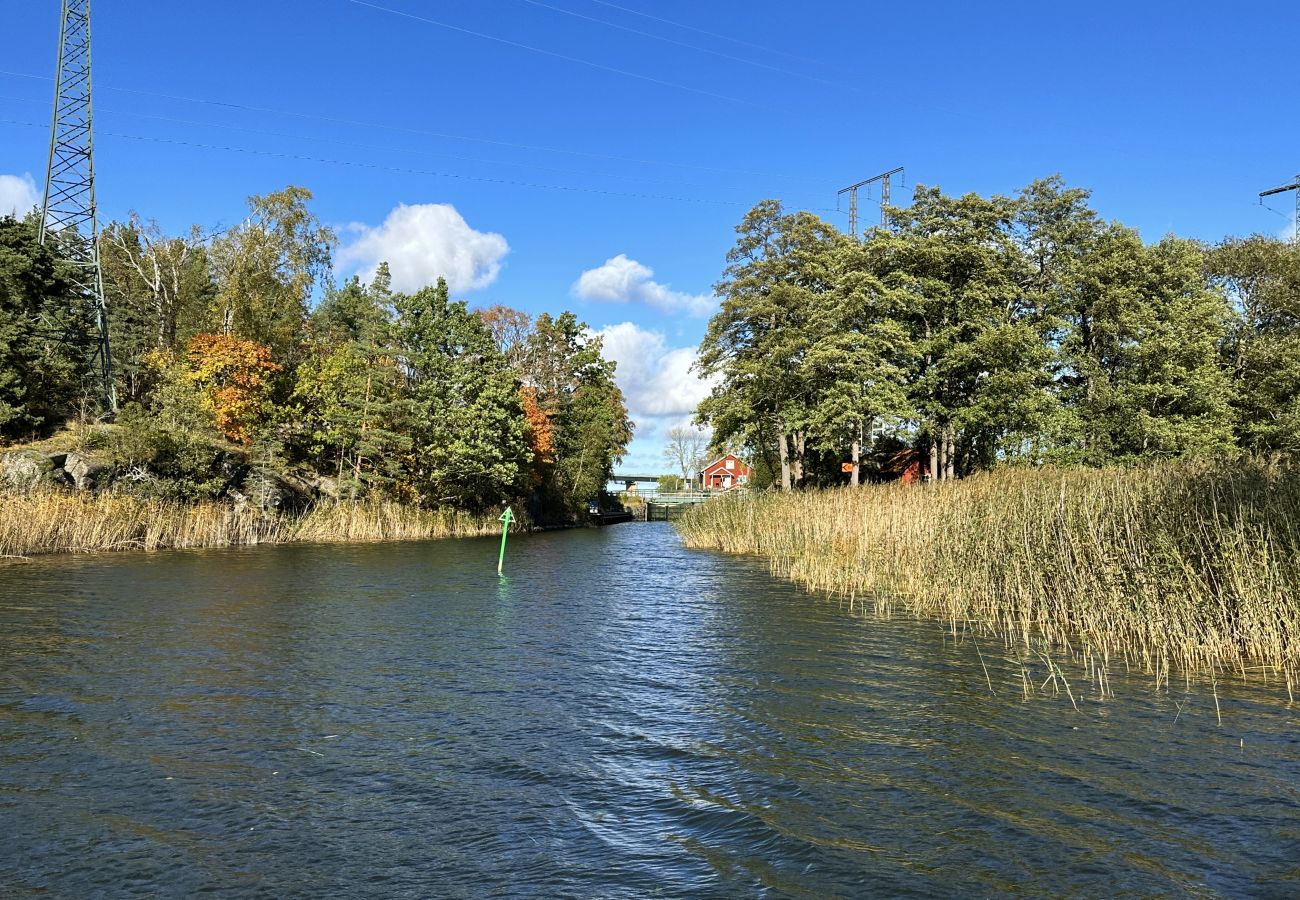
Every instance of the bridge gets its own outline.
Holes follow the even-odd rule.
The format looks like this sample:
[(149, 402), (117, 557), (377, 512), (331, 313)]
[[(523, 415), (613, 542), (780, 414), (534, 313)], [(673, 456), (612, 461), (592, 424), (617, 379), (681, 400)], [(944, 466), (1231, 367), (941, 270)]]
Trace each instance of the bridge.
[(624, 490), (630, 491), (635, 483), (652, 484), (657, 486), (661, 476), (657, 475), (640, 475), (632, 474), (616, 473), (612, 476), (610, 484), (618, 483), (624, 485)]

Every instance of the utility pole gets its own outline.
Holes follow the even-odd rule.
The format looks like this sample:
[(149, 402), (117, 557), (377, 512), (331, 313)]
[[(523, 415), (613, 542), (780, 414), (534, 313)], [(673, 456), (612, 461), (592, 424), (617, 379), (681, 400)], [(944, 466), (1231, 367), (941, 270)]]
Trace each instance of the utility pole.
[(117, 407), (108, 332), (108, 313), (100, 261), (93, 155), (90, 0), (62, 0), (59, 53), (40, 238), (42, 244), (52, 240), (72, 265), (72, 279), (80, 295), (73, 302), (88, 304), (95, 318), (97, 333), (91, 364), (101, 382), (102, 399), (107, 412), (115, 414)]
[(838, 192), (837, 197), (847, 193), (849, 197), (849, 228), (851, 236), (857, 237), (857, 195), (858, 189), (880, 180), (882, 187), (881, 214), (881, 225), (888, 225), (886, 209), (890, 201), (890, 193), (891, 177), (904, 171), (902, 166), (889, 171), (859, 182), (843, 189)]
[(1296, 215), (1293, 232), (1293, 242), (1300, 246), (1300, 175), (1297, 175), (1292, 183), (1275, 187), (1259, 193), (1261, 204), (1264, 197), (1289, 191), (1296, 191)]

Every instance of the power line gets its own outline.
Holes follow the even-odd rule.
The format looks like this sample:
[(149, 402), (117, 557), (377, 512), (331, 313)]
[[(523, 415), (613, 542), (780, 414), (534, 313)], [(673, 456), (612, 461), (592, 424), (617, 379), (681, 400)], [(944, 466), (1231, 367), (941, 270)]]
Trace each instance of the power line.
[[(746, 206), (746, 202), (713, 198), (616, 191), (569, 185), (560, 185), (394, 166), (377, 163), (319, 157), (293, 153), (227, 145), (215, 145), (192, 141), (101, 130), (99, 134), (123, 139), (223, 152), (233, 152), (275, 158), (343, 166), (411, 175), (452, 179), (473, 182), (633, 199), (643, 199), (725, 206)], [(0, 124), (24, 127), (45, 127), (36, 123), (0, 118)], [(838, 212), (828, 208), (804, 207), (810, 211), (825, 212)]]
[(564, 54), (466, 28), (416, 14), (390, 8), (362, 0), (348, 0), (351, 4), (406, 18), (524, 50), (655, 84), (756, 108), (762, 108), (760, 104), (734, 97), (610, 66), (590, 60)]
[[(381, 129), (422, 136), (524, 150), (643, 165), (652, 165), (706, 172), (768, 178), (809, 181), (805, 176), (725, 168), (688, 163), (604, 154), (588, 151), (513, 142), (503, 140), (414, 128), (406, 126), (245, 104), (237, 102), (171, 94), (103, 84), (96, 88), (121, 93), (247, 112), (316, 121), (369, 129)], [(50, 82), (50, 77), (0, 69), (0, 75)]]
[[(212, 128), (268, 137), (282, 138), (294, 141), (310, 141), (370, 151), (411, 154), (495, 166), (507, 166), (568, 175), (593, 176), (617, 180), (666, 185), (675, 187), (716, 188), (717, 184), (673, 181), (645, 176), (572, 169), (541, 165), (535, 163), (493, 159), (444, 153), (416, 148), (370, 144), (319, 136), (298, 134), (181, 118), (109, 108), (97, 107), (97, 115), (106, 114), (205, 128)], [(44, 103), (36, 99), (0, 96), (0, 101), (28, 103)], [(742, 190), (746, 188), (736, 187), (731, 189)]]
[(857, 92), (857, 88), (798, 72), (681, 41), (661, 35), (562, 8), (537, 0), (519, 0), (524, 3), (619, 30), (724, 59), (811, 81), (833, 87), (838, 87)]
[(804, 62), (818, 63), (819, 61), (763, 45), (751, 42), (728, 35), (703, 29), (684, 23), (643, 12), (616, 4), (607, 0), (589, 0), (591, 2), (627, 13), (708, 36)]

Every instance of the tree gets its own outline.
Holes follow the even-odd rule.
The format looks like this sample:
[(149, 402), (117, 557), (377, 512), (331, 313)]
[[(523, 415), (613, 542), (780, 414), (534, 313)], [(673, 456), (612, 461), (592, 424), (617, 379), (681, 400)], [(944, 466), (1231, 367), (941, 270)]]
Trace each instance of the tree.
[(68, 275), (67, 265), (51, 247), (39, 244), (39, 221), (33, 214), (21, 222), (11, 217), (0, 218), (0, 438), (15, 438), (69, 415), (82, 393), (87, 370), (92, 322), (87, 298), (80, 296)]
[(816, 341), (809, 320), (834, 285), (834, 257), (836, 248), (849, 240), (819, 218), (806, 212), (787, 214), (778, 201), (766, 199), (753, 208), (736, 228), (739, 238), (727, 255), (728, 265), (715, 291), (722, 299), (721, 309), (712, 318), (700, 347), (698, 369), (705, 376), (722, 375), (718, 385), (697, 409), (697, 422), (712, 426), (716, 441), (738, 440), (756, 449), (774, 440), (780, 460), (782, 488), (789, 490), (802, 481), (814, 387), (801, 378), (808, 353)]
[(910, 385), (910, 398), (919, 413), (930, 448), (930, 472), (938, 480), (991, 466), (1008, 445), (1040, 428), (1052, 407), (1047, 366), (1052, 354), (1040, 331), (1040, 310), (1025, 290), (1026, 262), (1013, 239), (1012, 226), (1018, 205), (1007, 197), (946, 197), (938, 189), (917, 187), (913, 207), (892, 217), (897, 229), (874, 237), (888, 263), (881, 278), (890, 289), (907, 297), (898, 301), (898, 307), (911, 310), (919, 369)]
[(279, 192), (249, 198), (250, 215), (244, 221), (213, 242), (210, 254), (218, 287), (212, 308), (214, 330), (270, 346), (276, 359), (288, 365), (296, 361), (302, 348), (305, 322), (314, 290), (328, 272), (335, 236), (329, 228), (321, 224), (307, 208), (313, 194), (305, 188), (290, 186)]
[(189, 340), (184, 357), (178, 357), (166, 351), (159, 351), (149, 360), (166, 381), (186, 383), (196, 388), (217, 429), (230, 441), (247, 446), (252, 443), (256, 432), (269, 413), (269, 378), (282, 367), (272, 360), (269, 346), (228, 335), (200, 334)]
[(705, 460), (704, 458), (710, 443), (708, 432), (702, 428), (675, 426), (667, 431), (663, 455), (665, 460), (681, 472), (682, 483), (689, 482), (693, 473), (698, 473)]
[(202, 318), (215, 293), (203, 234), (196, 225), (187, 236), (167, 237), (155, 221), (144, 222), (138, 214), (132, 213), (127, 223), (113, 222), (102, 232), (100, 250), (105, 292), (111, 313), (109, 317), (111, 344), (120, 397), (126, 401), (142, 399), (149, 387), (144, 359), (153, 351), (179, 349), (183, 342), (201, 330)]
[(408, 458), (408, 474), (419, 500), (432, 505), (451, 503), (479, 510), (518, 496), (524, 487), (530, 458), (525, 435), (526, 425), (513, 373), (507, 368), (482, 320), (468, 310), (463, 301), (451, 302), (445, 280), (440, 279), (435, 287), (395, 296), (394, 347), (410, 396), (412, 448)]
[(602, 341), (570, 311), (554, 318), (544, 313), (536, 318), (519, 355), (525, 370), (520, 374), (525, 387), (533, 391), (539, 412), (547, 418), (554, 431), (554, 462), (549, 483), (542, 486), (549, 508), (570, 517), (584, 514), (587, 501), (602, 494), (633, 433), (624, 398), (614, 378), (615, 364), (602, 356)]
[(338, 347), (353, 343), (371, 346), (382, 344), (388, 339), (387, 331), (392, 317), (391, 277), (387, 263), (380, 263), (371, 285), (364, 285), (356, 275), (340, 288), (331, 288), (312, 314), (310, 323), (313, 337), (316, 342), (327, 347)]
[(1238, 440), (1244, 448), (1257, 452), (1300, 451), (1300, 245), (1257, 235), (1244, 239), (1229, 238), (1208, 251), (1206, 264), (1211, 283), (1223, 290), (1236, 309), (1225, 343), (1225, 355), (1236, 382), (1234, 402), (1234, 425)]
[(376, 344), (354, 341), (307, 358), (299, 367), (292, 399), (297, 427), (305, 437), (307, 458), (319, 472), (332, 472), (339, 483), (339, 494), (354, 499), (379, 487), (391, 484), (400, 474), (399, 458), (411, 448), (411, 439), (404, 433), (409, 415), (409, 405), (401, 396), (401, 374), (394, 359)]
[(815, 308), (809, 322), (814, 337), (801, 373), (806, 383), (819, 386), (808, 415), (816, 446), (834, 452), (837, 458), (847, 445), (851, 466), (850, 483), (855, 486), (860, 482), (864, 445), (876, 425), (897, 424), (915, 414), (907, 393), (907, 382), (918, 356), (908, 323), (910, 295), (888, 290), (878, 275), (888, 267), (888, 256), (880, 242), (848, 243), (837, 248), (836, 283), (826, 302)]
[(496, 305), (477, 311), (491, 333), (498, 349), (511, 369), (522, 374), (529, 370), (528, 356), (530, 345), (530, 338), (534, 331), (532, 317), (526, 313), (503, 305)]

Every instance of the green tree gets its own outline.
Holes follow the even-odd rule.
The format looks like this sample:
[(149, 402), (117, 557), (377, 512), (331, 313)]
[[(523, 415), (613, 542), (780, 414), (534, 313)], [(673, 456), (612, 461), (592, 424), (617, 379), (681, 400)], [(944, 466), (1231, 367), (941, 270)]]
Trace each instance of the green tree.
[(87, 365), (91, 319), (87, 299), (80, 296), (68, 276), (67, 266), (50, 246), (39, 245), (39, 220), (31, 215), (21, 222), (11, 217), (0, 218), (0, 438), (13, 438), (29, 434), (39, 427), (56, 423), (71, 412), (83, 393)]
[(391, 280), (387, 263), (381, 263), (371, 285), (363, 285), (357, 277), (331, 292), (313, 312), (311, 321), (314, 352), (298, 368), (291, 398), (295, 450), (320, 472), (332, 472), (338, 481), (341, 495), (353, 499), (381, 488), (395, 487), (401, 472), (401, 460), (413, 445), (409, 435), (410, 405), (403, 395), (404, 378), (392, 342), (392, 307)]
[(554, 461), (550, 469), (550, 483), (542, 486), (550, 510), (570, 517), (582, 514), (587, 501), (602, 494), (633, 433), (624, 397), (615, 380), (615, 364), (602, 356), (602, 341), (569, 311), (554, 318), (544, 313), (534, 321), (517, 356), (526, 368), (522, 375), (525, 386), (535, 392), (536, 403), (553, 428)]
[(1235, 427), (1241, 446), (1257, 452), (1300, 451), (1300, 245), (1257, 235), (1243, 239), (1229, 238), (1209, 251), (1206, 264), (1212, 283), (1224, 290), (1236, 310), (1224, 349), (1236, 382)]
[(713, 391), (697, 408), (697, 422), (711, 426), (716, 443), (741, 442), (760, 455), (774, 442), (780, 462), (782, 487), (787, 491), (801, 482), (817, 387), (807, 381), (806, 359), (817, 338), (811, 320), (836, 286), (835, 251), (849, 239), (809, 212), (786, 213), (778, 200), (764, 200), (754, 207), (736, 228), (738, 240), (727, 256), (728, 266), (715, 290), (722, 302), (700, 346), (698, 369), (705, 376), (722, 376)]
[(298, 360), (304, 341), (304, 325), (314, 291), (328, 273), (332, 250), (336, 241), (334, 233), (318, 221), (307, 206), (313, 195), (306, 188), (290, 186), (278, 192), (249, 198), (250, 216), (211, 243), (211, 259), (218, 287), (212, 305), (212, 326), (218, 331), (269, 345), (280, 363), (290, 365)]
[(887, 289), (878, 274), (888, 270), (888, 252), (883, 242), (849, 242), (837, 248), (835, 285), (826, 302), (814, 308), (810, 321), (813, 338), (801, 372), (805, 382), (818, 388), (808, 416), (817, 445), (839, 459), (847, 447), (851, 468), (850, 481), (853, 486), (860, 482), (863, 455), (868, 438), (877, 427), (897, 426), (914, 417), (914, 408), (907, 394), (907, 382), (918, 356), (909, 324), (910, 306), (910, 294)]
[(481, 510), (520, 495), (526, 484), (529, 461), (525, 420), (520, 404), (515, 375), (507, 368), (485, 324), (460, 301), (451, 302), (445, 280), (439, 279), (437, 286), (395, 296), (394, 347), (407, 384), (412, 409), (411, 436), (413, 441), (407, 473), (416, 494), (424, 504), (454, 504)]
[(204, 315), (215, 294), (205, 240), (197, 225), (187, 236), (166, 236), (155, 222), (145, 222), (134, 212), (126, 223), (113, 222), (102, 232), (100, 252), (109, 317), (110, 334), (119, 398), (126, 402), (142, 399), (150, 387), (145, 359), (150, 353), (160, 350), (179, 350), (189, 338), (201, 331)]
[(1231, 408), (1232, 384), (1220, 356), (1231, 313), (1223, 294), (1207, 285), (1202, 273), (1203, 259), (1199, 246), (1173, 237), (1148, 247), (1133, 230), (1112, 224), (1102, 231), (1080, 263), (1070, 327), (1062, 343), (1061, 356), (1069, 376), (1062, 384), (1066, 426), (1057, 434), (1058, 454), (1067, 460), (1096, 464), (1149, 457), (1207, 453), (1232, 447)]
[(377, 345), (354, 341), (308, 358), (299, 366), (292, 402), (296, 425), (304, 436), (306, 457), (319, 472), (332, 472), (338, 481), (340, 495), (353, 499), (394, 482), (400, 476), (400, 458), (411, 446), (411, 438), (404, 432), (408, 417), (408, 405), (401, 395), (401, 375), (393, 358)]
[(387, 332), (392, 316), (391, 278), (388, 263), (381, 263), (371, 284), (365, 286), (356, 275), (340, 288), (332, 288), (311, 315), (313, 339), (327, 347), (337, 347), (352, 343), (378, 345), (387, 340)]
[(1042, 312), (1031, 293), (1025, 291), (1027, 265), (1011, 232), (1018, 205), (1010, 198), (969, 195), (952, 199), (933, 188), (917, 187), (911, 209), (894, 211), (895, 231), (878, 232), (873, 240), (885, 261), (880, 276), (887, 288), (903, 296), (894, 299), (898, 308), (911, 310), (919, 366), (910, 386), (911, 399), (919, 413), (929, 443), (932, 477), (945, 478), (992, 466), (999, 457), (1041, 428), (1052, 409), (1048, 364), (1052, 355), (1041, 329)]

